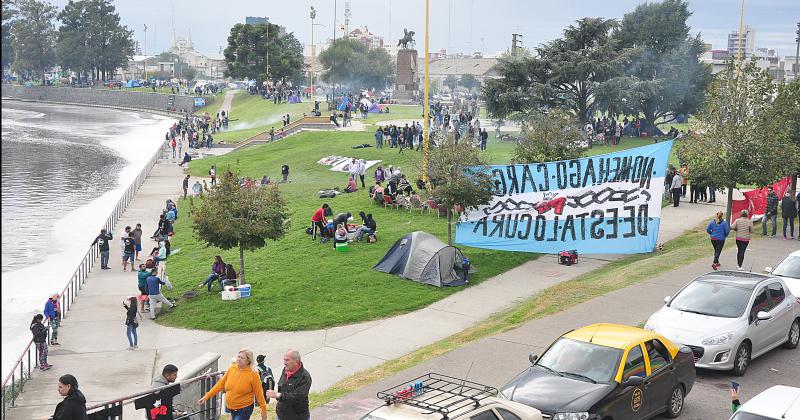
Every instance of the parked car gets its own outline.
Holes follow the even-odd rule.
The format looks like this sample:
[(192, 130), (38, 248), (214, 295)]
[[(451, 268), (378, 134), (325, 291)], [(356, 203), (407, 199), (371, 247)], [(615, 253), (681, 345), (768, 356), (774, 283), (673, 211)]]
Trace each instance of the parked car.
[(696, 367), (719, 370), (732, 370), (737, 377), (745, 373), (751, 360), (781, 345), (791, 349), (797, 347), (800, 336), (800, 303), (780, 278), (739, 271), (722, 271), (703, 275), (691, 281), (673, 296), (665, 298), (665, 305), (648, 319), (645, 328), (660, 333), (674, 342), (686, 345), (692, 349)]
[(124, 84), (124, 82), (119, 80), (110, 80), (105, 82), (104, 81), (104, 85), (110, 88), (119, 88), (123, 86)]
[(694, 386), (695, 370), (691, 350), (685, 347), (680, 348), (659, 334), (639, 328), (614, 324), (594, 324), (568, 332), (555, 341), (540, 358), (532, 353), (529, 358), (532, 365), (501, 388), (501, 397), (540, 409), (545, 419), (560, 420), (637, 420), (650, 418), (664, 413), (669, 417), (678, 417), (682, 412), (686, 397)]
[(774, 267), (765, 267), (765, 272), (770, 275), (780, 277), (791, 291), (795, 297), (800, 298), (800, 250), (796, 250), (787, 256)]
[(742, 404), (738, 409), (730, 418), (730, 420), (769, 420), (800, 419), (800, 388), (786, 386), (780, 385), (776, 385), (764, 391), (752, 398)]
[(360, 419), (362, 420), (529, 420), (542, 420), (543, 416), (539, 410), (525, 405), (497, 397), (498, 389), (473, 382), (434, 373), (430, 373), (403, 384), (381, 391), (376, 395), (385, 403)]

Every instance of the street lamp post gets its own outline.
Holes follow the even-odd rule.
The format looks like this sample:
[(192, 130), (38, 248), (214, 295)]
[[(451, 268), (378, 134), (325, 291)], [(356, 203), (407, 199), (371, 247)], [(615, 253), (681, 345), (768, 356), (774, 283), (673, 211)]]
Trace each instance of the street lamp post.
[(312, 5), (310, 10), (311, 26), (311, 74), (310, 79), (311, 111), (314, 112), (314, 103), (313, 99), (314, 89), (314, 84), (315, 58), (314, 30), (314, 20), (316, 16), (316, 9)]
[(426, 0), (425, 5), (425, 34), (424, 79), (423, 135), (423, 182), (428, 182), (429, 150), (429, 65), (429, 0)]
[(147, 56), (146, 52), (147, 42), (147, 35), (146, 37), (147, 31), (147, 25), (145, 23), (144, 28), (144, 57), (143, 62), (144, 76), (144, 80), (146, 81), (148, 80), (147, 75), (146, 64), (147, 66)]

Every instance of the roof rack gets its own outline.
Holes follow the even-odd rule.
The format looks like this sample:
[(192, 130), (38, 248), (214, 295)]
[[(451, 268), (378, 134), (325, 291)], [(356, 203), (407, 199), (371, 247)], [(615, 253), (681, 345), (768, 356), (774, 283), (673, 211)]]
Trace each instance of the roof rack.
[(499, 393), (496, 388), (462, 379), (434, 373), (430, 373), (414, 379), (406, 383), (378, 392), (377, 397), (383, 400), (388, 405), (399, 403), (405, 404), (442, 415), (442, 420), (448, 420), (450, 414), (458, 410), (475, 408), (479, 407), (484, 399), (495, 396)]

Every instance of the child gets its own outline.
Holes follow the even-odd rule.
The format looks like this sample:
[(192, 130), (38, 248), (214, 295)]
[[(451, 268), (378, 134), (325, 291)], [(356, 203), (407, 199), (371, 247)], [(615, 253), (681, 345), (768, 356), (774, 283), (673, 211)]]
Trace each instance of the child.
[(257, 363), (257, 370), (258, 370), (262, 385), (262, 391), (265, 395), (265, 399), (268, 405), (270, 400), (266, 395), (266, 390), (274, 390), (275, 386), (274, 378), (271, 369), (264, 364), (265, 356), (260, 354), (256, 359)]

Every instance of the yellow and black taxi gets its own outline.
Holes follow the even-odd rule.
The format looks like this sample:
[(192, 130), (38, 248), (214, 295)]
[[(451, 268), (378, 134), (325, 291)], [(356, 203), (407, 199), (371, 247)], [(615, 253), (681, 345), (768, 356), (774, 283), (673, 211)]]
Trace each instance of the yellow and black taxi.
[(530, 354), (532, 365), (501, 388), (502, 397), (534, 407), (542, 412), (544, 419), (560, 420), (635, 420), (651, 418), (663, 413), (670, 417), (678, 417), (683, 409), (685, 396), (690, 392), (695, 380), (695, 367), (691, 349), (677, 346), (661, 335), (644, 329), (614, 324), (594, 324), (568, 332), (555, 341), (540, 357)]

